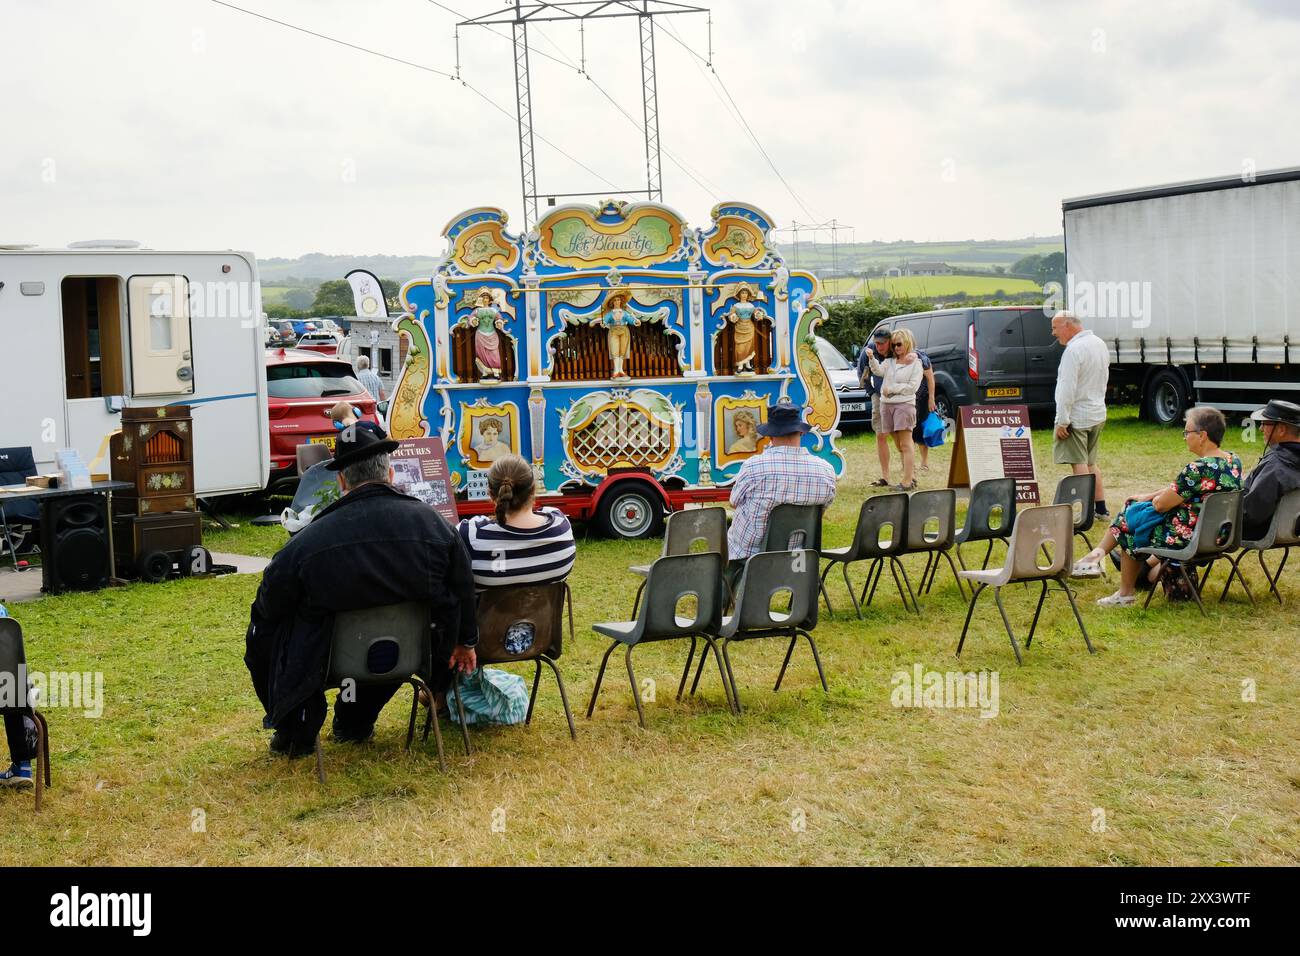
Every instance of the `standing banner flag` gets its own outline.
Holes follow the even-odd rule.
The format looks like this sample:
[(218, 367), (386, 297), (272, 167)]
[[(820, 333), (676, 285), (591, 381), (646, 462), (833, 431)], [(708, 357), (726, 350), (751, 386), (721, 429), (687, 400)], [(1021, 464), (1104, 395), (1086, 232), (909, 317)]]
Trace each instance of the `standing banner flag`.
[(360, 319), (377, 319), (389, 316), (380, 280), (367, 270), (358, 269), (350, 272), (345, 277), (352, 289), (356, 314)]
[(947, 485), (953, 488), (967, 488), (987, 479), (1010, 477), (1016, 479), (1016, 500), (1018, 505), (1036, 505), (1040, 499), (1034, 459), (1028, 407), (1023, 405), (1000, 405), (996, 406), (962, 406), (956, 424), (956, 432)]

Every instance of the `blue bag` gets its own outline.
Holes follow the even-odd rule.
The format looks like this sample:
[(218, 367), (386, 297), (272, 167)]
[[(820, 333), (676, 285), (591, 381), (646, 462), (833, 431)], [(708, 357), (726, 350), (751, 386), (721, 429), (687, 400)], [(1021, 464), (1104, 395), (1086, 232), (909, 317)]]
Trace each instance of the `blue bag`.
[(459, 709), (456, 703), (457, 694), (461, 697), (466, 714), (465, 723), (469, 725), (485, 723), (508, 724), (523, 723), (527, 715), (529, 696), (525, 679), (519, 675), (496, 669), (480, 667), (470, 674), (455, 681), (448, 693), (448, 709), (452, 721), (459, 722)]
[(1124, 510), (1124, 514), (1135, 548), (1149, 547), (1152, 543), (1152, 535), (1157, 525), (1161, 522), (1163, 515), (1155, 510), (1154, 504), (1150, 500), (1130, 503)]
[(939, 447), (943, 445), (945, 440), (946, 426), (945, 420), (932, 410), (922, 424), (922, 435), (924, 444), (929, 447)]

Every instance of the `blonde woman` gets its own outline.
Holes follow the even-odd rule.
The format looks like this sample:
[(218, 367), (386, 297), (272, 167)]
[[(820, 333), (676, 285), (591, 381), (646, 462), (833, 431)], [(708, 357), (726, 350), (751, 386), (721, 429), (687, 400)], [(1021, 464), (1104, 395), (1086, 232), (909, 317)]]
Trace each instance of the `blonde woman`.
[(903, 462), (903, 480), (893, 488), (899, 491), (913, 490), (918, 486), (913, 473), (915, 454), (912, 431), (916, 424), (916, 395), (923, 379), (923, 368), (915, 350), (915, 341), (911, 331), (900, 329), (893, 332), (890, 338), (890, 356), (880, 361), (868, 350), (868, 359), (872, 373), (881, 379), (881, 432), (892, 436)]

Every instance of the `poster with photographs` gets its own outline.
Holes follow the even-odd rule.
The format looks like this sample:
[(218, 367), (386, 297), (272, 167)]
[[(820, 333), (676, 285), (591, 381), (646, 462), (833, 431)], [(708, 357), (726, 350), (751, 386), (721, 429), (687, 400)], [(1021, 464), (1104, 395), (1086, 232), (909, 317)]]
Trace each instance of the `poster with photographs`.
[(403, 493), (416, 498), (434, 508), (453, 526), (459, 520), (444, 449), (439, 438), (404, 439), (390, 457), (394, 471), (394, 486)]

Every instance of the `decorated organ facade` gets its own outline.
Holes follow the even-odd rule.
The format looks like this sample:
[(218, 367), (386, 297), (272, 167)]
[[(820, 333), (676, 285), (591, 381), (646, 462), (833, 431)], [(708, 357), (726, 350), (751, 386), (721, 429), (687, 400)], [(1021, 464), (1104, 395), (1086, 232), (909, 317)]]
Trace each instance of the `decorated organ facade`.
[(388, 414), (393, 438), (441, 436), (457, 490), (465, 488), (470, 473), (513, 451), (531, 462), (543, 493), (574, 491), (597, 485), (612, 471), (641, 470), (668, 487), (715, 489), (733, 481), (741, 463), (766, 444), (757, 431), (769, 404), (784, 396), (806, 407), (807, 447), (841, 471), (837, 399), (814, 344), (814, 329), (825, 317), (813, 274), (789, 268), (771, 242), (771, 219), (755, 206), (731, 201), (714, 207), (708, 228), (690, 228), (674, 210), (661, 204), (606, 201), (597, 206), (567, 205), (553, 210), (525, 235), (511, 234), (503, 210), (481, 206), (458, 215), (443, 230), (449, 249), (432, 276), (408, 281), (400, 291), (405, 312), (393, 325), (410, 343)]

